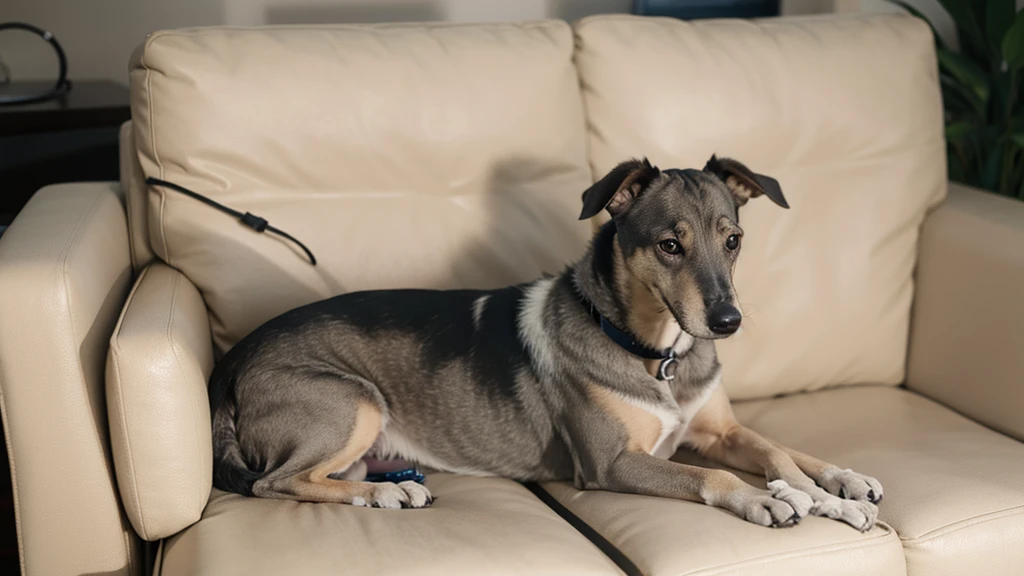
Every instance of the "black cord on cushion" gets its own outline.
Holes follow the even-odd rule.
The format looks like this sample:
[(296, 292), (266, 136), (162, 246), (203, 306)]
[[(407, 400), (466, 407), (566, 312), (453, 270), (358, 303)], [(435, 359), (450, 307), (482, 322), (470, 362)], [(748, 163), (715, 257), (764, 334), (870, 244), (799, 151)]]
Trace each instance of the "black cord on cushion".
[(284, 238), (292, 242), (304, 251), (312, 265), (316, 266), (317, 262), (312, 252), (300, 241), (286, 232), (270, 225), (266, 219), (248, 212), (244, 213), (221, 204), (208, 197), (202, 195), (176, 184), (148, 176), (146, 183), (151, 186), (162, 186), (174, 190), (230, 215), (234, 217), (247, 226), (259, 233), (268, 232)]

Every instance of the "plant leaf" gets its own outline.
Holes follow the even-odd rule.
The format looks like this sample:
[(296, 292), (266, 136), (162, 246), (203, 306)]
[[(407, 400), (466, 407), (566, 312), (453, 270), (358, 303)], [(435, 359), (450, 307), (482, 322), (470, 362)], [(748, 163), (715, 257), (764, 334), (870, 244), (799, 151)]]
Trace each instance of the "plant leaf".
[[(943, 96), (947, 111), (955, 111), (950, 108), (961, 102), (966, 109), (972, 111), (981, 119), (985, 119), (985, 102), (980, 99), (977, 95), (964, 85), (948, 74), (940, 74), (940, 80)], [(948, 97), (954, 95), (956, 99)]]
[(969, 58), (961, 54), (942, 48), (937, 48), (937, 55), (940, 66), (958, 81), (964, 85), (984, 103), (987, 103), (989, 95), (988, 79), (985, 73)]
[(922, 20), (930, 26), (930, 27), (937, 46), (943, 48), (947, 47), (945, 43), (930, 20), (921, 12), (916, 8), (907, 2), (900, 0), (888, 0), (889, 2), (902, 8), (910, 14)]
[(966, 183), (966, 179), (963, 167), (960, 161), (957, 157), (953, 149), (949, 148), (947, 151), (947, 172), (949, 180)]
[(1024, 149), (1024, 132), (1020, 132), (1022, 133), (1017, 133), (1012, 135), (1012, 140), (1018, 148)]
[(1010, 107), (1014, 98), (1016, 97), (1016, 93), (1012, 89), (1013, 76), (1006, 72), (1001, 71), (989, 74), (990, 88), (990, 105), (988, 109), (992, 114), (990, 121), (994, 123), (999, 124), (1010, 121), (1011, 112)]
[(1011, 71), (1015, 71), (1024, 66), (1024, 10), (1018, 12), (1014, 21), (1002, 39), (1002, 57), (1007, 63)]
[(964, 141), (966, 137), (972, 134), (975, 130), (974, 125), (969, 122), (963, 121), (958, 121), (950, 124), (945, 127), (945, 136), (948, 141), (959, 143)]
[(987, 0), (985, 18), (985, 24), (987, 36), (991, 46), (997, 55), (1001, 55), (1001, 42), (1014, 19), (1014, 15), (1016, 11), (1015, 0)]
[(984, 169), (981, 175), (981, 184), (983, 188), (993, 191), (997, 191), (998, 187), (1000, 170), (1002, 164), (1000, 155), (998, 149), (994, 148), (990, 148), (983, 151), (986, 156), (984, 165)]

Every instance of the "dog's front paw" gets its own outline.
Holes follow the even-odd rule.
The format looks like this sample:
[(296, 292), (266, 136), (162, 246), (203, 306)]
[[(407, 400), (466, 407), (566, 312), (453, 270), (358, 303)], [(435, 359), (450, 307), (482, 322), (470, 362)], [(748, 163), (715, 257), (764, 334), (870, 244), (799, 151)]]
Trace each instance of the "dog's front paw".
[(883, 494), (883, 488), (879, 481), (874, 478), (855, 472), (849, 469), (844, 470), (834, 467), (824, 471), (818, 481), (819, 485), (831, 494), (840, 498), (861, 501), (865, 501), (876, 504), (882, 500)]
[(797, 524), (810, 510), (812, 506), (812, 499), (805, 494), (790, 487), (782, 479), (771, 483), (768, 491), (753, 489), (743, 491), (734, 495), (730, 500), (728, 507), (731, 511), (747, 521), (764, 526), (775, 527), (785, 527)]
[(397, 484), (390, 482), (379, 483), (375, 485), (368, 501), (360, 498), (354, 499), (353, 504), (363, 506), (370, 506), (380, 508), (422, 508), (430, 505), (433, 500), (431, 493), (425, 486), (413, 481), (404, 481)]
[(878, 509), (876, 505), (868, 501), (846, 500), (827, 493), (819, 488), (820, 496), (814, 499), (814, 505), (811, 510), (812, 515), (830, 518), (844, 522), (863, 532), (872, 528), (877, 520)]
[[(844, 522), (861, 531), (866, 531), (873, 527), (877, 519), (878, 509), (876, 505), (865, 500), (852, 500), (839, 498), (820, 487), (808, 479), (791, 479), (792, 487), (788, 488), (806, 495), (812, 502), (810, 509), (810, 515), (830, 518)], [(780, 480), (776, 480), (769, 483), (769, 489)]]
[(800, 518), (807, 516), (814, 506), (813, 498), (809, 494), (792, 487), (783, 480), (778, 479), (768, 483), (767, 487), (774, 498), (784, 501), (791, 505), (798, 514)]

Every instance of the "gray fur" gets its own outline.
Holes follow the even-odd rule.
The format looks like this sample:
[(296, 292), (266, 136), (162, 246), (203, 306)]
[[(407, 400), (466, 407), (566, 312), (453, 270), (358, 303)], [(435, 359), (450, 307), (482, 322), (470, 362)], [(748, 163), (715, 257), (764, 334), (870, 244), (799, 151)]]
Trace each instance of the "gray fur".
[[(594, 401), (595, 390), (613, 391), (616, 398), (666, 414), (681, 414), (681, 405), (704, 397), (718, 381), (719, 369), (713, 339), (722, 336), (707, 329), (707, 311), (713, 304), (736, 302), (731, 278), (736, 252), (722, 245), (731, 233), (739, 234), (737, 200), (721, 174), (694, 170), (662, 172), (645, 162), (626, 162), (584, 195), (585, 212), (608, 207), (614, 219), (599, 232), (585, 255), (559, 275), (502, 291), (437, 293), (403, 292), (347, 294), (292, 311), (258, 328), (228, 353), (211, 378), (216, 484), (225, 489), (266, 496), (302, 499), (288, 489), (288, 481), (326, 461), (344, 448), (354, 430), (357, 406), (370, 405), (381, 413), (381, 432), (366, 456), (405, 458), (436, 469), (533, 481), (572, 479), (579, 488), (599, 488), (705, 500), (707, 477), (679, 473), (687, 467), (629, 451), (630, 434), (623, 422)], [(617, 326), (629, 330), (650, 347), (661, 347), (655, 327), (636, 310), (649, 297), (652, 316), (676, 320), (675, 342), (683, 356), (674, 381), (657, 381), (644, 361), (609, 340), (589, 314), (581, 295)], [(679, 238), (685, 255), (677, 259), (657, 250), (666, 237)], [(441, 308), (434, 314), (407, 320), (408, 315), (436, 302)], [(783, 523), (788, 519), (768, 516), (770, 522)], [(334, 470), (332, 477), (343, 477), (345, 470)]]

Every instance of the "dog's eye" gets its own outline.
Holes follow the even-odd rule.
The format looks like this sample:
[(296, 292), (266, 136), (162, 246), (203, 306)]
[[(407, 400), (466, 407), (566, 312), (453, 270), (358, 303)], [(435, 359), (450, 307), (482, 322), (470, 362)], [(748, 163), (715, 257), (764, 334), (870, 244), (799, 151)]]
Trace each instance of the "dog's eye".
[(726, 243), (726, 248), (729, 250), (735, 250), (738, 248), (740, 240), (738, 235), (732, 234), (727, 238)]
[(682, 246), (677, 240), (669, 239), (659, 242), (659, 248), (666, 253), (672, 255), (677, 255), (682, 253)]

